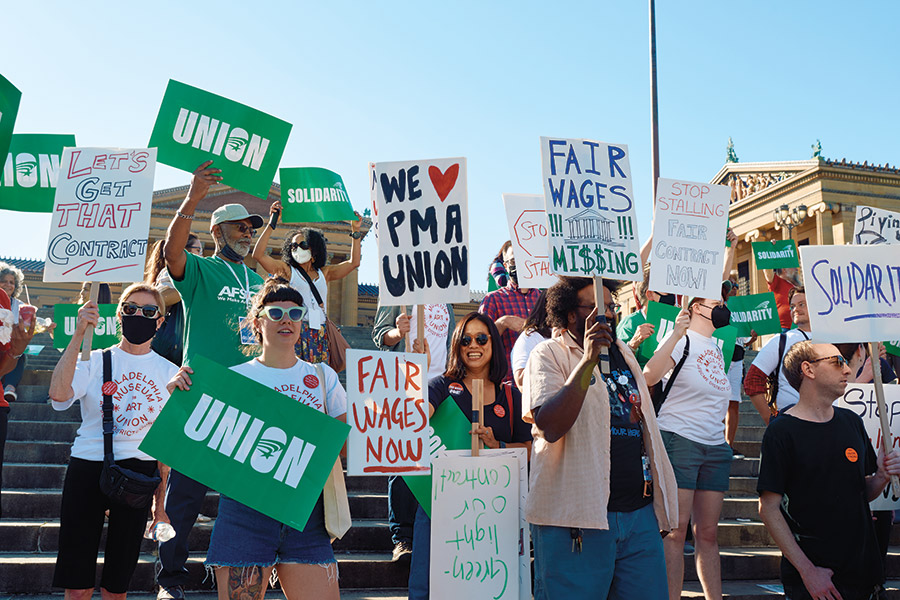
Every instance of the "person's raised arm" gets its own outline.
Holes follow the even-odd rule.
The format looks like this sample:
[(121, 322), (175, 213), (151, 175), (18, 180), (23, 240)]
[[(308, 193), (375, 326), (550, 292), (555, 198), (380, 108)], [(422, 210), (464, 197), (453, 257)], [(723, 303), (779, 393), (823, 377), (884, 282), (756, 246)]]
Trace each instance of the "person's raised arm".
[(660, 379), (676, 365), (671, 355), (676, 345), (685, 334), (690, 323), (690, 318), (686, 304), (687, 300), (683, 296), (683, 307), (676, 319), (673, 331), (656, 350), (644, 367), (643, 372), (645, 380), (648, 386), (655, 385)]
[(728, 279), (734, 264), (734, 259), (736, 252), (736, 247), (738, 239), (736, 235), (730, 227), (727, 229), (726, 240), (731, 243), (726, 247), (725, 254), (725, 258), (722, 277), (723, 281)]
[(267, 273), (280, 276), (286, 279), (290, 280), (290, 267), (282, 261), (279, 261), (266, 254), (266, 251), (270, 237), (282, 209), (280, 201), (275, 201), (270, 207), (270, 216), (269, 223), (264, 226), (263, 230), (258, 239), (252, 253), (252, 257), (260, 264)]
[(164, 252), (167, 270), (172, 278), (179, 281), (183, 278), (186, 264), (185, 249), (195, 210), (198, 204), (206, 195), (211, 184), (223, 180), (218, 174), (222, 170), (211, 167), (213, 161), (210, 160), (202, 164), (194, 171), (187, 195), (169, 226), (167, 231)]
[[(336, 265), (324, 266), (323, 271), (326, 281), (332, 281), (341, 279), (345, 277), (355, 269), (359, 267), (361, 260), (361, 237), (354, 236), (352, 240), (350, 258)], [(359, 213), (355, 213), (358, 219), (354, 221), (350, 221), (352, 233), (358, 236), (362, 221)]]
[(74, 392), (72, 385), (81, 345), (88, 326), (96, 326), (99, 322), (99, 310), (96, 302), (88, 302), (79, 309), (77, 318), (75, 331), (60, 359), (52, 373), (49, 391), (49, 398), (55, 402), (65, 402), (72, 398)]
[(640, 249), (640, 256), (642, 265), (647, 265), (649, 260), (652, 246), (652, 232), (651, 235)]

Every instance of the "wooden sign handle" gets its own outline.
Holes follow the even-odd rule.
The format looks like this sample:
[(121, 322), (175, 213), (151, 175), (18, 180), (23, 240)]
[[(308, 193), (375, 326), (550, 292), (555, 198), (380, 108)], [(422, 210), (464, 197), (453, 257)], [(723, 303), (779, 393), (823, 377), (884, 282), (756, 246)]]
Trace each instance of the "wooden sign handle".
[[(892, 435), (891, 435), (889, 418), (887, 412), (881, 370), (879, 348), (877, 342), (869, 342), (870, 357), (872, 362), (873, 380), (876, 395), (877, 409), (879, 414), (882, 434), (882, 445), (885, 455), (891, 451), (893, 447)], [(894, 474), (891, 478), (892, 495), (895, 499), (900, 498), (900, 478)]]
[[(407, 352), (412, 352), (412, 348), (409, 342), (409, 337), (408, 332), (404, 337), (404, 343)], [(408, 316), (407, 310), (404, 304), (401, 308), (401, 316)]]
[[(605, 315), (605, 310), (602, 278), (598, 277), (594, 277), (594, 287), (595, 303), (598, 316)], [(601, 347), (599, 362), (600, 371), (604, 375), (610, 375), (610, 364), (609, 351), (607, 347)]]
[(472, 457), (478, 457), (481, 446), (481, 440), (477, 433), (475, 433), (475, 425), (483, 426), (483, 399), (484, 395), (483, 384), (484, 383), (482, 379), (473, 380), (472, 399)]
[[(82, 361), (88, 361), (90, 357), (94, 327), (90, 325), (86, 330), (83, 340), (81, 358)], [(99, 296), (100, 284), (97, 282), (91, 282), (89, 301), (96, 303)]]
[(424, 305), (417, 305), (417, 339), (422, 349), (423, 353), (425, 353), (424, 342), (425, 337), (424, 332), (425, 327), (424, 310)]

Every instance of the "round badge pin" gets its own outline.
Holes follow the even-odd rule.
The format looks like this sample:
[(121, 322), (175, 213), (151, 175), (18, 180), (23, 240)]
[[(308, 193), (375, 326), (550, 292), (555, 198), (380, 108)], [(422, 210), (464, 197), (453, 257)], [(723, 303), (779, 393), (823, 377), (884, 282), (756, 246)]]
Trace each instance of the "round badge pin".
[(461, 383), (455, 382), (449, 383), (448, 389), (450, 394), (456, 396), (462, 393), (464, 388)]
[(502, 405), (496, 404), (493, 408), (493, 411), (495, 415), (499, 418), (504, 418), (506, 415), (506, 411), (505, 409)]
[(628, 384), (628, 379), (626, 375), (623, 374), (619, 376), (617, 380), (619, 384), (624, 385)]
[(590, 381), (590, 385), (594, 385), (596, 382), (596, 376), (592, 375)]
[(316, 389), (319, 385), (319, 379), (315, 376), (310, 374), (304, 377), (303, 381), (307, 388)]
[(115, 394), (117, 390), (117, 386), (114, 382), (110, 381), (106, 382), (102, 385), (102, 394), (111, 396)]

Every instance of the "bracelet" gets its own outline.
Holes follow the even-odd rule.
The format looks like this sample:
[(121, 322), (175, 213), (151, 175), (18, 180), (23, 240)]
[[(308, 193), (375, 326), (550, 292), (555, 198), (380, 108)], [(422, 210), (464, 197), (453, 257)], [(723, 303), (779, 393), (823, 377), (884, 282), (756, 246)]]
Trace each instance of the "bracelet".
[(10, 358), (14, 360), (18, 360), (20, 358), (24, 355), (24, 352), (23, 352), (18, 355), (12, 356), (14, 355), (9, 355)]
[(500, 450), (501, 449), (505, 449), (507, 447), (505, 442), (499, 441), (498, 441)]
[(194, 215), (187, 215), (183, 213), (180, 210), (175, 213), (176, 217), (181, 218), (187, 220), (192, 220), (194, 219)]

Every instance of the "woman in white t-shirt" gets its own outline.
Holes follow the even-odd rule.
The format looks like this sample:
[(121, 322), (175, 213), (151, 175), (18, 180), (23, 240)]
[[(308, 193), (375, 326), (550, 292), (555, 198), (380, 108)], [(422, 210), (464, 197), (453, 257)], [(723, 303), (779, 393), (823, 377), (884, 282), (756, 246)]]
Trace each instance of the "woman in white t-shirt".
[(525, 322), (521, 333), (514, 344), (511, 354), (511, 365), (516, 386), (520, 391), (523, 387), (524, 371), (531, 352), (537, 345), (551, 337), (553, 331), (547, 320), (546, 299), (546, 289), (540, 295), (535, 305), (530, 312)]
[[(102, 350), (93, 350), (88, 361), (78, 360), (83, 339), (88, 326), (96, 326), (100, 320), (97, 303), (88, 302), (79, 310), (75, 331), (53, 372), (49, 393), (54, 409), (65, 410), (79, 399), (82, 421), (72, 447), (62, 495), (58, 554), (53, 581), (54, 587), (65, 588), (68, 600), (89, 600), (95, 587), (96, 561), (106, 510), (109, 521), (101, 582), (104, 598), (109, 594), (124, 596), (137, 563), (149, 508), (136, 509), (110, 501), (101, 491), (99, 485), (104, 456), (102, 416), (103, 388), (107, 385), (113, 402), (113, 453), (116, 463), (125, 468), (150, 476), (157, 474), (158, 462), (138, 449), (139, 445), (166, 402), (173, 386), (169, 383), (179, 368), (151, 350), (152, 338), (163, 320), (165, 305), (161, 293), (152, 285), (137, 282), (123, 291), (116, 314), (123, 336), (122, 342), (110, 349), (112, 383), (104, 385)], [(153, 505), (153, 523), (166, 519), (162, 507), (164, 482), (157, 489)]]
[(275, 201), (270, 208), (270, 220), (258, 239), (252, 255), (268, 273), (283, 278), (299, 291), (308, 310), (297, 346), (296, 355), (305, 361), (313, 363), (328, 362), (329, 356), (325, 325), (327, 314), (327, 283), (342, 279), (359, 267), (361, 258), (361, 241), (364, 236), (360, 233), (361, 217), (357, 214), (357, 220), (351, 222), (351, 251), (349, 260), (333, 265), (326, 265), (328, 254), (325, 236), (319, 229), (307, 228), (292, 230), (284, 239), (281, 262), (265, 254), (269, 239), (276, 226), (281, 209), (281, 201)]
[[(207, 565), (215, 568), (219, 600), (247, 597), (262, 600), (273, 569), (277, 569), (277, 574), (285, 595), (293, 600), (339, 598), (337, 565), (324, 519), (324, 504), (321, 494), (302, 532), (227, 497), (222, 494), (207, 557)], [(269, 278), (254, 299), (247, 318), (261, 347), (260, 356), (230, 369), (346, 423), (346, 394), (335, 372), (327, 365), (314, 365), (297, 358), (294, 351), (305, 312), (304, 298), (282, 278)], [(181, 389), (189, 389), (190, 379), (182, 376), (174, 383)], [(322, 398), (321, 374), (324, 379), (325, 398)]]
[(693, 523), (697, 570), (707, 599), (721, 597), (721, 569), (717, 538), (717, 528), (725, 493), (728, 489), (732, 452), (725, 440), (724, 420), (731, 397), (731, 389), (721, 350), (712, 336), (715, 329), (729, 324), (730, 312), (721, 299), (705, 299), (696, 297), (691, 299), (678, 316), (673, 330), (661, 343), (653, 357), (646, 364), (643, 372), (648, 385), (655, 385), (666, 376), (671, 379), (676, 366), (682, 359), (688, 342), (688, 354), (681, 369), (675, 374), (657, 418), (678, 486), (679, 526), (664, 539), (670, 598), (680, 598), (683, 584), (684, 562), (683, 546), (689, 521)]

